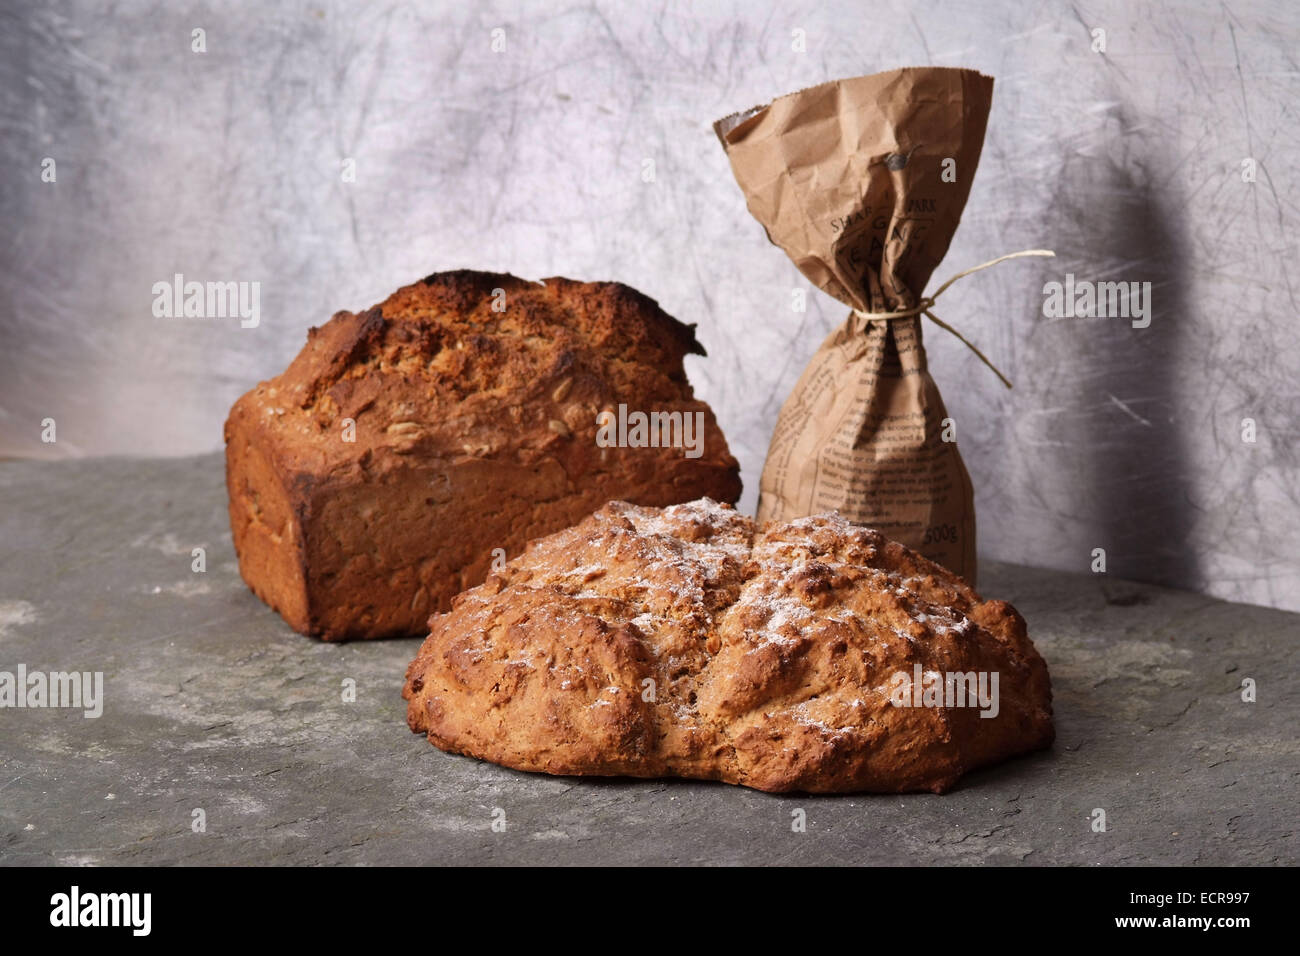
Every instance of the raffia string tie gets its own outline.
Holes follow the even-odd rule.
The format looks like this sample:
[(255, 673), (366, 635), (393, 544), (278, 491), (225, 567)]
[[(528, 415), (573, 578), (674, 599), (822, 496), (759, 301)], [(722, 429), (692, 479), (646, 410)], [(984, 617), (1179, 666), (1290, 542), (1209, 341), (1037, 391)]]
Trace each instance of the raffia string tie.
[(890, 320), (923, 315), (959, 339), (987, 366), (994, 372), (1008, 389), (1012, 388), (1012, 383), (978, 348), (953, 327), (934, 314), (932, 309), (940, 295), (960, 279), (1008, 260), (1023, 257), (1055, 257), (1055, 252), (1048, 250), (1035, 249), (1022, 251), (1001, 256), (957, 273), (946, 281), (930, 296), (922, 297), (913, 308), (890, 312), (868, 312), (854, 309), (854, 315), (867, 320)]

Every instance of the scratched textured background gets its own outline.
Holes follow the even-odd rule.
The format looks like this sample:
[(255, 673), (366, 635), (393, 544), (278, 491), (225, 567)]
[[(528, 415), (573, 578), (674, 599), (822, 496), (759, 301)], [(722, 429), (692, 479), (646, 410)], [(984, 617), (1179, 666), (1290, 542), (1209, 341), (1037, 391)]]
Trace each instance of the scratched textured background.
[[(806, 315), (790, 313), (790, 289), (808, 285), (748, 215), (709, 123), (724, 114), (827, 79), (918, 63), (975, 67), (997, 78), (987, 143), (962, 226), (938, 277), (1007, 250), (1050, 246), (1060, 259), (1009, 264), (959, 285), (940, 313), (975, 339), (1017, 383), (1009, 393), (958, 343), (931, 327), (928, 348), (977, 488), (981, 551), (992, 558), (1084, 570), (1094, 547), (1107, 548), (1111, 573), (1300, 610), (1300, 354), (1294, 285), (1300, 8), (1290, 3), (875, 3), (741, 3), (713, 5), (300, 3), (4, 3), (0, 8), (0, 222), (0, 456), (183, 455), (219, 448), (225, 410), (250, 385), (283, 369), (310, 326), (340, 308), (364, 308), (427, 272), (460, 267), (629, 282), (699, 329), (710, 356), (689, 366), (698, 393), (713, 405), (743, 468), (751, 509), (774, 416), (807, 359), (845, 310), (815, 291)], [(262, 326), (242, 331), (235, 321), (172, 322), (151, 316), (151, 284), (174, 275), (261, 282)], [(1154, 283), (1154, 320), (1144, 331), (1119, 320), (1045, 320), (1041, 283), (1066, 274)], [(58, 420), (58, 444), (40, 443), (40, 419)], [(41, 160), (57, 160), (57, 183), (41, 183)], [(206, 29), (207, 53), (190, 51), (192, 28)], [(1091, 28), (1106, 29), (1106, 54), (1092, 52)], [(356, 183), (340, 181), (343, 158), (356, 159)], [(1257, 442), (1241, 441), (1242, 418), (1257, 421)], [(1243, 158), (1256, 158), (1257, 182), (1242, 182)], [(642, 182), (643, 159), (655, 160), (656, 182)], [(806, 31), (806, 53), (793, 50), (792, 30)], [(492, 29), (504, 29), (505, 50), (492, 52)]]

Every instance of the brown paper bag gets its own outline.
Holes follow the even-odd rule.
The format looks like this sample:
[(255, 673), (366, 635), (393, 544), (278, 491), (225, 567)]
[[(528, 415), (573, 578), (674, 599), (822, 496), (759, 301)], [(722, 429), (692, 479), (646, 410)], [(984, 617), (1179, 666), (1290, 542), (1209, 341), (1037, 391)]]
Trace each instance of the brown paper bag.
[[(948, 68), (909, 68), (822, 84), (714, 123), (750, 210), (770, 237), (815, 285), (857, 311), (880, 313), (913, 309), (947, 250), (965, 204), (982, 147), (994, 81), (974, 71)], [(836, 508), (851, 521), (872, 526), (974, 582), (976, 575), (975, 518), (972, 487), (941, 397), (927, 367), (919, 316), (873, 321), (853, 313), (820, 347), (781, 410), (761, 478), (758, 519), (789, 519)]]

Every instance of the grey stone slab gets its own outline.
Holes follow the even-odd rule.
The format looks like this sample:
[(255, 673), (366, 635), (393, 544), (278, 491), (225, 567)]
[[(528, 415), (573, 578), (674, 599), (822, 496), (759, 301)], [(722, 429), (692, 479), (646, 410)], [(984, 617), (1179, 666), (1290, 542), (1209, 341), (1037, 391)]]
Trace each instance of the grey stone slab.
[[(406, 729), (400, 686), (417, 640), (327, 645), (296, 635), (240, 583), (228, 532), (221, 458), (0, 463), (0, 669), (103, 671), (104, 714), (95, 720), (69, 709), (0, 709), (0, 861), (6, 864), (825, 863), (1235, 864), (1300, 863), (1294, 803), (1298, 775), (1300, 615), (1091, 575), (986, 563), (980, 590), (1016, 604), (1052, 671), (1058, 734), (1053, 750), (971, 775), (946, 796), (774, 796), (720, 784), (674, 781), (591, 780), (530, 775), (439, 752)], [(206, 548), (207, 572), (191, 571), (191, 548)], [(1245, 676), (1258, 682), (1258, 702), (1240, 700)], [(1107, 832), (1091, 831), (1093, 809), (1106, 810)], [(807, 812), (807, 832), (790, 829), (796, 808)], [(505, 810), (506, 832), (490, 829), (495, 808)], [(356, 680), (357, 700), (344, 703), (343, 681)], [(206, 833), (192, 831), (193, 810), (206, 814)]]

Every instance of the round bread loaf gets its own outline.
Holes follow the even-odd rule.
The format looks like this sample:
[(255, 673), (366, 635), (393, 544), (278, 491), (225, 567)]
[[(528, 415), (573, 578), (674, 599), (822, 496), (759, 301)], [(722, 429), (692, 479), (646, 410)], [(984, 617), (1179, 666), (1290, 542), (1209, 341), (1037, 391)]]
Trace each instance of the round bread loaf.
[(407, 671), (408, 724), (440, 748), (523, 770), (575, 775), (679, 776), (723, 781), (769, 791), (850, 792), (946, 791), (967, 771), (1052, 744), (1050, 677), (1016, 610), (1003, 601), (985, 601), (960, 578), (875, 531), (853, 525), (834, 513), (756, 527), (749, 518), (707, 498), (662, 509), (612, 502), (575, 526), (531, 543), (521, 557), (455, 599), (450, 612), (433, 616), (430, 634)]

